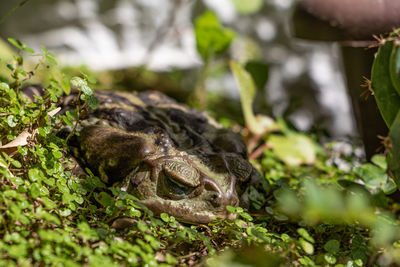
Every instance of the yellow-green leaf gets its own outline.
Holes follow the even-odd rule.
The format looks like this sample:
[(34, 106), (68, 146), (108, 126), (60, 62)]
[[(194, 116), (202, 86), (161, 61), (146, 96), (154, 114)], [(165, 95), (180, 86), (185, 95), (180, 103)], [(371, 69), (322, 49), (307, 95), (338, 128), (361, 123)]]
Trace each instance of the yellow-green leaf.
[(315, 145), (311, 139), (304, 135), (300, 134), (291, 133), (286, 136), (276, 135), (271, 135), (267, 143), (273, 148), (274, 152), (285, 164), (293, 166), (298, 166), (302, 164), (312, 164), (316, 159), (316, 149)]

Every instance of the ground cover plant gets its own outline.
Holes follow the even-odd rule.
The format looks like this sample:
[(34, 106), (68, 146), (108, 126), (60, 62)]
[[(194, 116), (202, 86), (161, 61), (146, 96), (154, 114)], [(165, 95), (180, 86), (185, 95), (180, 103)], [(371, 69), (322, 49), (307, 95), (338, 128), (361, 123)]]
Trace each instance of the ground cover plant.
[[(0, 83), (0, 265), (5, 266), (146, 266), (195, 265), (226, 266), (234, 264), (248, 266), (387, 266), (400, 263), (400, 236), (398, 216), (399, 205), (395, 199), (396, 184), (387, 171), (388, 167), (384, 155), (377, 155), (367, 164), (358, 153), (359, 148), (349, 143), (337, 142), (320, 145), (316, 137), (295, 131), (281, 120), (276, 120), (260, 114), (254, 115), (252, 107), (256, 88), (255, 77), (243, 62), (230, 61), (229, 66), (236, 79), (240, 92), (245, 124), (239, 130), (243, 133), (252, 163), (259, 169), (261, 176), (259, 182), (251, 187), (249, 192), (250, 206), (248, 210), (238, 207), (227, 207), (228, 211), (237, 214), (237, 219), (211, 222), (207, 225), (182, 224), (164, 212), (157, 218), (133, 196), (117, 188), (107, 187), (87, 169), (86, 177), (80, 178), (73, 175), (66, 139), (60, 138), (56, 133), (66, 125), (76, 128), (81, 112), (88, 108), (95, 109), (98, 104), (92, 93), (97, 79), (83, 73), (71, 77), (60, 70), (53, 55), (44, 48), (38, 53), (19, 41), (8, 39), (17, 51), (12, 60), (5, 63), (6, 68)], [(221, 25), (214, 14), (208, 12), (196, 22), (196, 33), (199, 39), (198, 48), (206, 63), (196, 87), (196, 94), (205, 94), (205, 80), (214, 60), (226, 51), (234, 35)], [(73, 86), (81, 92), (75, 101), (76, 110), (59, 115), (57, 105), (64, 94), (68, 94)], [(43, 96), (29, 100), (23, 95), (24, 86), (34, 81), (43, 84)], [(30, 54), (40, 59), (33, 66), (25, 63)], [(226, 119), (225, 124), (233, 124)]]

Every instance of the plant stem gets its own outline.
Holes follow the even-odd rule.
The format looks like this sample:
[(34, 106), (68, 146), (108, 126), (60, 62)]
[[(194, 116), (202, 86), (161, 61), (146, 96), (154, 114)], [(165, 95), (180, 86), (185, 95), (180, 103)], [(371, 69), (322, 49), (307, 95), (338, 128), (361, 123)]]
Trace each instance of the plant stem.
[(1, 24), (11, 15), (19, 8), (23, 7), (26, 3), (30, 1), (31, 0), (23, 0), (23, 1), (18, 4), (18, 5), (14, 7), (2, 17), (0, 19), (0, 24)]
[[(78, 104), (76, 108), (77, 115), (77, 119), (74, 126), (72, 130), (68, 135), (66, 139), (66, 143), (68, 144), (68, 140), (73, 136), (76, 130), (79, 123), (80, 115), (80, 111), (82, 107)], [(79, 91), (79, 93), (77, 97), (78, 101), (80, 101), (81, 91)]]
[(205, 62), (205, 63), (200, 73), (200, 75), (197, 81), (193, 95), (193, 102), (199, 103), (198, 104), (199, 108), (204, 110), (207, 106), (207, 97), (206, 82), (208, 77), (210, 66), (211, 59), (209, 57)]

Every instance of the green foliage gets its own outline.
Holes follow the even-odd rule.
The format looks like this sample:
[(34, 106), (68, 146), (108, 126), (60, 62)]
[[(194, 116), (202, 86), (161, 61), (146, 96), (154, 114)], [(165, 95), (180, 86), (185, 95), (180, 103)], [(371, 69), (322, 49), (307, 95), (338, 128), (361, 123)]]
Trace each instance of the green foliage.
[[(231, 61), (230, 66), (239, 88), (242, 108), (247, 128), (254, 137), (254, 142), (257, 142), (261, 136), (267, 136), (268, 141), (265, 146), (273, 148), (277, 156), (284, 162), (289, 165), (311, 164), (315, 161), (317, 151), (316, 146), (310, 138), (305, 135), (293, 132), (288, 129), (284, 123), (279, 124), (267, 116), (259, 114), (254, 116), (253, 109), (253, 103), (256, 93), (256, 87), (252, 77), (240, 64), (234, 61)], [(273, 134), (267, 135), (272, 131), (276, 131), (279, 130), (284, 134), (282, 135)]]
[(256, 92), (256, 87), (252, 77), (240, 64), (234, 61), (230, 61), (230, 67), (238, 85), (241, 98), (242, 109), (246, 124), (250, 131), (256, 135), (262, 135), (271, 130), (275, 129), (276, 125), (274, 121), (269, 117), (260, 115), (256, 116), (254, 115), (252, 106)]
[(211, 65), (217, 56), (221, 55), (226, 52), (235, 36), (235, 32), (228, 28), (223, 27), (215, 14), (211, 11), (207, 11), (196, 18), (194, 28), (196, 40), (196, 46), (198, 54), (202, 57), (204, 64), (202, 68), (198, 79), (197, 80), (192, 97), (196, 106), (201, 109), (205, 108), (207, 104), (206, 93), (206, 82), (209, 75)]
[(376, 101), (383, 118), (390, 130), (388, 139), (385, 139), (384, 143), (388, 151), (388, 157), (387, 157), (389, 168), (396, 182), (398, 187), (400, 187), (400, 57), (398, 41), (398, 36), (395, 32), (391, 37), (382, 41), (382, 45), (379, 49), (373, 64), (372, 73), (372, 87)]
[(271, 135), (268, 140), (268, 144), (274, 149), (276, 155), (284, 162), (289, 165), (297, 166), (303, 164), (312, 164), (316, 159), (316, 146), (313, 142), (308, 136), (297, 133), (289, 133), (286, 135)]
[(254, 13), (260, 10), (260, 9), (264, 3), (264, 1), (262, 0), (248, 0), (244, 1), (238, 0), (233, 0), (233, 2), (237, 10), (240, 14), (247, 15)]
[(269, 68), (270, 67), (266, 64), (258, 61), (253, 60), (251, 61), (246, 62), (245, 67), (246, 71), (251, 75), (258, 90), (263, 90), (268, 80)]
[(386, 172), (387, 170), (387, 165), (385, 159), (382, 155), (375, 155), (372, 159), (373, 164), (368, 163), (363, 165), (359, 167), (355, 167), (353, 170), (363, 181), (367, 189), (371, 192), (377, 192), (377, 190), (381, 190), (386, 194), (390, 194), (397, 190), (395, 183), (392, 178), (388, 176)]
[(197, 49), (204, 61), (208, 61), (212, 57), (221, 54), (226, 51), (234, 37), (235, 37), (235, 33), (231, 29), (223, 27), (214, 13), (210, 11), (208, 11), (196, 18), (195, 25), (195, 33)]
[[(231, 219), (215, 221), (206, 225), (189, 225), (181, 223), (166, 213), (156, 216), (133, 196), (117, 188), (107, 187), (87, 169), (85, 177), (76, 177), (71, 171), (73, 164), (69, 159), (67, 142), (56, 135), (66, 125), (76, 129), (82, 112), (87, 108), (97, 108), (92, 85), (97, 80), (84, 74), (77, 78), (59, 75), (50, 78), (48, 84), (44, 84), (44, 94), (32, 102), (25, 99), (21, 87), (33, 76), (25, 68), (23, 54), (30, 54), (27, 46), (17, 41), (12, 41), (19, 51), (9, 66), (10, 81), (0, 83), (0, 140), (3, 145), (0, 149), (0, 266), (45, 266), (50, 265), (87, 266), (159, 266), (205, 264), (212, 266), (259, 266), (260, 262), (272, 266), (362, 266), (366, 264), (399, 264), (399, 221), (395, 216), (398, 206), (387, 195), (394, 191), (393, 181), (386, 173), (388, 167), (383, 156), (374, 156), (372, 163), (360, 164), (354, 156), (337, 156), (331, 148), (318, 148), (309, 136), (289, 130), (284, 124), (269, 120), (279, 134), (264, 130), (263, 120), (253, 114), (252, 105), (255, 89), (252, 78), (240, 64), (232, 62), (231, 67), (240, 87), (246, 119), (252, 117), (255, 128), (261, 127), (263, 131), (255, 130), (256, 139), (249, 138), (248, 146), (261, 141), (258, 157), (252, 158), (262, 174), (259, 183), (249, 187), (250, 209), (228, 206), (226, 210), (232, 214)], [(61, 115), (52, 114), (61, 95), (71, 90), (78, 90), (74, 110)], [(56, 67), (53, 55), (44, 48), (37, 68)], [(334, 163), (337, 159), (356, 166), (349, 172), (342, 171)], [(391, 135), (394, 141), (398, 133), (392, 130)], [(391, 125), (397, 125), (397, 118)]]
[(390, 128), (397, 114), (400, 109), (400, 96), (396, 90), (393, 82), (392, 77), (396, 80), (397, 73), (394, 73), (391, 67), (394, 63), (390, 62), (397, 59), (397, 57), (392, 57), (393, 50), (397, 50), (398, 47), (391, 42), (387, 42), (386, 44), (380, 47), (373, 64), (372, 71), (372, 86), (375, 98), (383, 118), (388, 126)]
[[(12, 83), (1, 83), (0, 107), (2, 115), (2, 144), (6, 144), (0, 158), (0, 253), (0, 265), (66, 265), (70, 266), (87, 265), (137, 265), (157, 266), (186, 263), (189, 253), (195, 253), (197, 262), (201, 259), (200, 251), (212, 255), (228, 246), (238, 246), (243, 243), (251, 245), (278, 242), (275, 251), (283, 249), (286, 245), (279, 236), (269, 232), (262, 224), (253, 222), (253, 217), (241, 208), (227, 207), (230, 211), (236, 214), (236, 220), (216, 221), (208, 226), (191, 226), (183, 225), (167, 214), (162, 213), (159, 220), (133, 196), (116, 188), (106, 188), (104, 184), (87, 169), (88, 176), (80, 178), (73, 175), (70, 170), (73, 166), (68, 157), (66, 141), (57, 137), (57, 131), (66, 125), (76, 128), (79, 120), (80, 113), (87, 107), (96, 108), (89, 103), (94, 93), (88, 83), (95, 80), (87, 76), (70, 78), (70, 85), (66, 87), (63, 81), (67, 77), (61, 76), (62, 81), (52, 76), (48, 85), (44, 85), (44, 94), (31, 101), (25, 98), (21, 89), (27, 72), (23, 68), (23, 59), (19, 58), (26, 45), (16, 41), (19, 50), (10, 72), (14, 74)], [(68, 112), (64, 115), (47, 115), (54, 111), (59, 97), (70, 87), (79, 91), (75, 100), (76, 110)], [(50, 54), (46, 49), (42, 49), (44, 53), (38, 67), (45, 66)], [(183, 244), (182, 248), (177, 248), (177, 244)], [(15, 151), (8, 151), (10, 147)], [(16, 75), (16, 69), (20, 69)]]

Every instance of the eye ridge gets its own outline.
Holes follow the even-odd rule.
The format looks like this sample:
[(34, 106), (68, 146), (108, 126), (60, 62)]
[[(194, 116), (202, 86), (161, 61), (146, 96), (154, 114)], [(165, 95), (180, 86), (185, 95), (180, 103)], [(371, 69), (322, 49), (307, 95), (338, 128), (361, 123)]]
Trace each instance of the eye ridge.
[(179, 180), (175, 177), (169, 174), (164, 172), (164, 174), (169, 180), (170, 181), (180, 188), (184, 189), (187, 188), (195, 188), (191, 186), (182, 182), (183, 181)]

